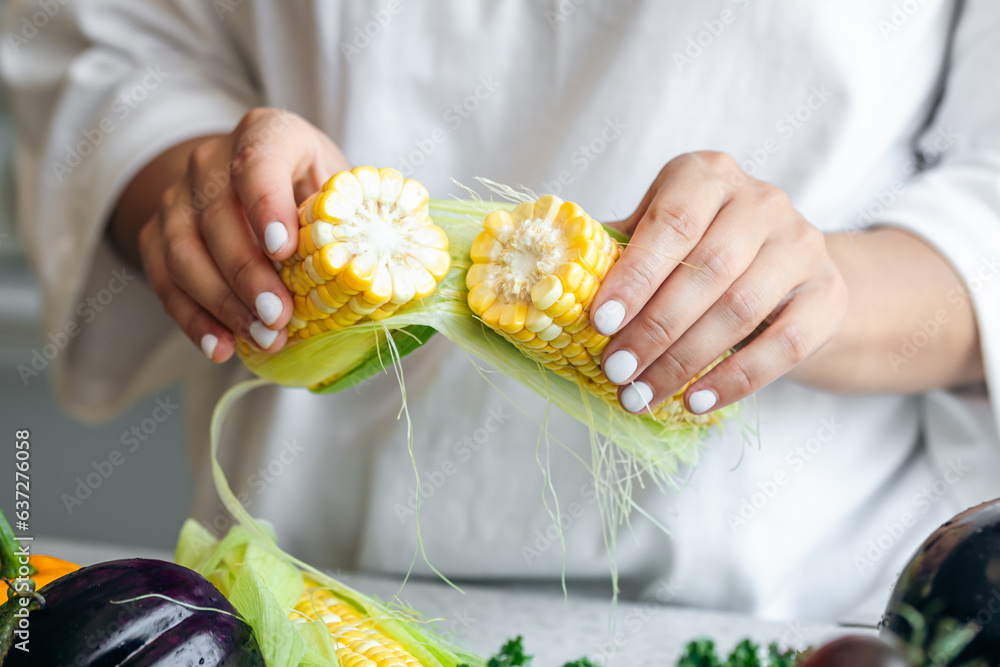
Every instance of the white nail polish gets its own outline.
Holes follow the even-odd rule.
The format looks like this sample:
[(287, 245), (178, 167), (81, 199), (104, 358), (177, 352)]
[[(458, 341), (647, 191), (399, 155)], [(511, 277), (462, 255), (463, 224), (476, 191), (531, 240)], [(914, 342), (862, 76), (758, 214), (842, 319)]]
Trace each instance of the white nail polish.
[(255, 298), (255, 306), (259, 319), (266, 325), (273, 325), (280, 317), (283, 310), (283, 304), (280, 298), (275, 294), (271, 292), (262, 292)]
[(251, 336), (262, 350), (268, 349), (274, 342), (278, 335), (277, 331), (267, 329), (260, 321), (254, 320), (251, 324), (249, 328)]
[(708, 412), (716, 405), (718, 398), (717, 394), (711, 390), (701, 390), (690, 395), (688, 402), (692, 413), (697, 414), (702, 414)]
[(632, 413), (638, 413), (645, 409), (650, 403), (653, 397), (653, 392), (649, 385), (640, 381), (633, 383), (624, 389), (621, 395), (621, 405), (628, 411)]
[(264, 240), (267, 251), (272, 254), (282, 249), (287, 243), (289, 239), (288, 231), (283, 223), (275, 221), (267, 224), (264, 229)]
[(604, 335), (610, 335), (616, 332), (624, 320), (626, 312), (623, 304), (616, 300), (612, 300), (605, 303), (598, 309), (594, 317), (594, 323), (598, 331)]
[(208, 359), (212, 360), (214, 352), (219, 341), (218, 337), (212, 334), (205, 334), (201, 339), (201, 348)]
[(603, 367), (606, 376), (613, 383), (619, 385), (624, 383), (636, 372), (638, 365), (638, 360), (636, 356), (627, 350), (619, 350), (609, 356)]

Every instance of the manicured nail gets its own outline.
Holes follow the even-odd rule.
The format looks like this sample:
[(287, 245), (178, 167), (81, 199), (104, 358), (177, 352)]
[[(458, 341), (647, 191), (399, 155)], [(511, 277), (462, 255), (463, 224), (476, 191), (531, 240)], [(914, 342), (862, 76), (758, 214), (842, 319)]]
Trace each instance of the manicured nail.
[(594, 317), (594, 323), (598, 331), (604, 335), (611, 335), (619, 328), (624, 320), (626, 314), (624, 305), (616, 299), (605, 303), (598, 309)]
[(653, 392), (649, 385), (640, 381), (636, 381), (624, 389), (621, 395), (621, 405), (629, 412), (634, 413), (638, 413), (645, 409), (649, 404), (653, 397)]
[(283, 310), (283, 304), (280, 298), (274, 293), (265, 291), (258, 294), (255, 300), (255, 307), (259, 318), (264, 324), (269, 326), (275, 323), (281, 315)]
[(289, 239), (288, 231), (283, 223), (275, 221), (267, 224), (264, 229), (264, 240), (267, 251), (272, 254), (281, 250), (287, 243)]
[(213, 360), (213, 355), (219, 341), (218, 337), (212, 334), (205, 334), (201, 339), (201, 348), (208, 359)]
[(638, 360), (636, 356), (627, 350), (619, 350), (612, 354), (603, 365), (603, 369), (608, 379), (613, 383), (619, 385), (624, 383), (636, 372), (638, 365)]
[(267, 329), (260, 321), (254, 320), (250, 325), (249, 329), (251, 335), (254, 340), (262, 350), (268, 349), (274, 342), (278, 335), (277, 331)]
[(695, 392), (690, 395), (688, 400), (691, 412), (695, 414), (702, 414), (711, 410), (716, 404), (718, 400), (717, 394), (711, 390), (701, 390)]

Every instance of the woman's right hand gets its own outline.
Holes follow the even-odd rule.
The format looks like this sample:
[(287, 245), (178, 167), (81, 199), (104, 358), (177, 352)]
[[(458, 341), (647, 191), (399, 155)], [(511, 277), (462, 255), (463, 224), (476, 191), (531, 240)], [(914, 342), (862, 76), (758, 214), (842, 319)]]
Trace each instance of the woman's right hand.
[[(227, 361), (235, 349), (234, 334), (271, 353), (283, 347), (294, 303), (271, 262), (286, 259), (295, 252), (298, 239), (298, 203), (317, 190), (331, 174), (349, 167), (340, 150), (325, 134), (299, 116), (283, 110), (260, 108), (248, 112), (231, 134), (204, 137), (187, 144), (186, 159), (167, 171), (170, 175), (154, 214), (143, 222), (136, 239), (138, 254), (147, 278), (171, 319), (215, 362)], [(134, 179), (129, 189), (157, 181), (148, 172)], [(114, 223), (118, 227), (124, 205), (138, 196), (126, 191)]]

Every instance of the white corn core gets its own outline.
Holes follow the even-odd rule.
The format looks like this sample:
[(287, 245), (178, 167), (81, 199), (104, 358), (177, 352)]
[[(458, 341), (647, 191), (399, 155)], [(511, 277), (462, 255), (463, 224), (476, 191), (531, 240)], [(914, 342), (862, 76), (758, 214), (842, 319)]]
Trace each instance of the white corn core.
[(566, 260), (566, 243), (563, 231), (552, 222), (544, 219), (535, 218), (523, 222), (514, 229), (506, 230), (499, 240), (503, 248), (495, 263), (497, 267), (497, 283), (506, 301), (526, 301), (530, 303), (530, 291), (532, 286), (544, 276), (552, 274)]
[(377, 263), (392, 266), (398, 264), (405, 264), (405, 260), (422, 245), (421, 232), (426, 229), (428, 221), (427, 216), (411, 215), (400, 210), (395, 204), (383, 205), (376, 199), (366, 199), (353, 215), (333, 228), (337, 240), (345, 242), (353, 255), (366, 255), (373, 254), (377, 259)]

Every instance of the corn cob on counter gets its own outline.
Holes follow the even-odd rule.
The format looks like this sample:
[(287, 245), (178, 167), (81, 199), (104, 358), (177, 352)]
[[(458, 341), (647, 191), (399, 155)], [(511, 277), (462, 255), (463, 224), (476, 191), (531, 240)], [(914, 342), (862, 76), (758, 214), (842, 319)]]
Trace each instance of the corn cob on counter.
[(305, 591), (289, 617), (294, 624), (320, 620), (325, 623), (332, 636), (340, 667), (422, 667), (417, 659), (405, 650), (401, 645), (378, 630), (372, 618), (364, 616), (354, 608), (342, 601), (327, 589), (321, 587), (307, 578)]

